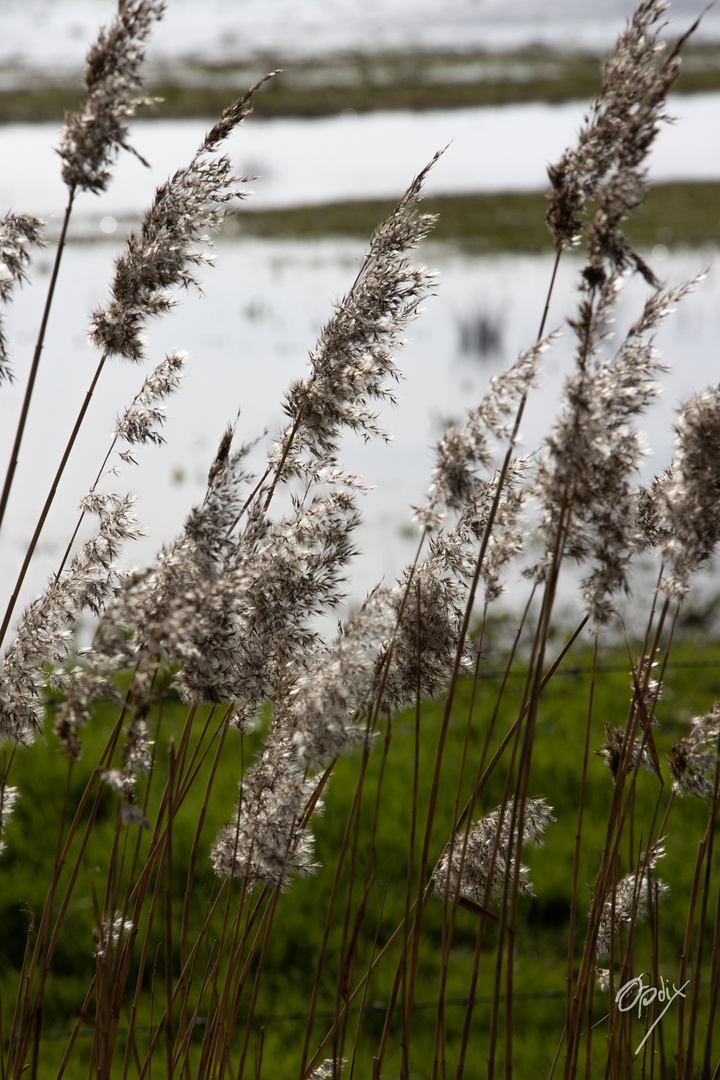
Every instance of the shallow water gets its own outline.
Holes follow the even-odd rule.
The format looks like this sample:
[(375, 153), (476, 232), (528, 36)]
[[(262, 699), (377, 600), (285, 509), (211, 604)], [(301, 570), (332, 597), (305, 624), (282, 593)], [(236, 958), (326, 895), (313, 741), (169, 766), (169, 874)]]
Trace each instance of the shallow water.
[[(139, 468), (124, 467), (112, 490), (136, 490), (138, 515), (150, 534), (124, 554), (125, 565), (144, 563), (180, 529), (190, 505), (202, 498), (207, 470), (225, 426), (240, 413), (236, 435), (240, 441), (277, 430), (282, 423), (281, 398), (291, 380), (303, 376), (308, 353), (335, 300), (353, 282), (363, 251), (363, 243), (351, 241), (286, 242), (227, 240), (217, 244), (217, 266), (205, 274), (204, 297), (184, 294), (173, 314), (149, 327), (149, 354), (154, 364), (175, 347), (191, 353), (182, 390), (168, 405), (167, 446), (138, 451)], [(358, 542), (362, 552), (349, 596), (356, 601), (384, 575), (391, 580), (414, 553), (411, 506), (420, 503), (429, 483), (433, 444), (448, 419), (460, 417), (481, 398), (490, 378), (534, 341), (552, 266), (547, 256), (470, 257), (444, 245), (425, 244), (421, 258), (440, 272), (437, 294), (428, 299), (398, 360), (404, 376), (397, 388), (398, 408), (384, 410), (382, 419), (394, 436), (390, 445), (347, 439), (343, 454), (348, 466), (376, 488), (361, 500), (365, 523)], [(2, 593), (7, 592), (97, 359), (85, 341), (88, 312), (106, 299), (116, 245), (107, 241), (68, 246), (2, 547)], [(677, 401), (717, 379), (717, 342), (720, 338), (720, 279), (713, 269), (706, 280), (665, 323), (656, 342), (673, 369), (664, 393), (642, 423), (650, 456), (643, 467), (645, 477), (667, 466), (672, 453), (672, 421)], [(145, 371), (116, 361), (105, 372), (43, 538), (43, 550), (25, 595), (38, 589), (60, 555), (75, 519), (77, 504), (92, 481), (110, 439), (113, 420), (137, 392)], [(18, 294), (10, 312), (9, 330), (18, 368), (17, 382), (0, 395), (0, 458), (6, 460), (42, 301), (41, 290), (26, 287)], [(547, 434), (573, 355), (569, 330), (543, 359), (541, 384), (525, 415), (522, 434), (524, 450), (534, 450)], [(715, 252), (690, 252), (663, 258), (657, 250), (655, 268), (676, 283), (712, 262)], [(558, 327), (573, 309), (577, 260), (568, 258), (562, 265), (548, 326)], [(634, 317), (646, 289), (632, 281), (618, 307), (618, 331)], [(43, 255), (41, 286), (47, 282), (49, 254)]]
[[(447, 148), (427, 181), (429, 194), (543, 190), (547, 185), (547, 167), (574, 141), (587, 105), (575, 102), (556, 106), (540, 104), (423, 112), (388, 112), (309, 119), (263, 119), (260, 101), (257, 110), (228, 144), (233, 163), (240, 173), (259, 176), (245, 187), (252, 191), (249, 205), (261, 208), (315, 204), (353, 199), (397, 198), (438, 149)], [(117, 222), (136, 223), (158, 184), (190, 160), (211, 122), (199, 120), (136, 122), (132, 129), (132, 144), (152, 165), (148, 170), (132, 155), (123, 154), (108, 190), (102, 197), (82, 193), (76, 200), (72, 228), (74, 235), (100, 236)], [(0, 206), (42, 214), (56, 231), (65, 195), (54, 148), (59, 142), (57, 126), (50, 124), (0, 126), (0, 161), (13, 164), (0, 171)], [(709, 136), (720, 124), (720, 92), (671, 99), (670, 110), (679, 120), (661, 130), (649, 160), (651, 180), (720, 180), (720, 140)]]

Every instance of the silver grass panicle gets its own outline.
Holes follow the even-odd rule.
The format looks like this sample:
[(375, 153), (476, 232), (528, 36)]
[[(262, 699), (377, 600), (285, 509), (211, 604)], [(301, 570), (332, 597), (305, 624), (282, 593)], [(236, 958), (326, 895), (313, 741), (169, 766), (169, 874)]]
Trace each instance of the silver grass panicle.
[[(242, 779), (240, 796), (233, 820), (221, 828), (211, 850), (211, 856), (216, 874), (221, 877), (243, 877), (285, 890), (290, 887), (293, 874), (310, 874), (316, 870), (313, 838), (310, 830), (302, 828), (302, 822), (315, 787), (315, 781), (299, 766), (295, 747), (282, 737), (271, 737), (267, 740), (260, 759), (249, 768)], [(322, 808), (319, 803), (315, 807), (316, 812)]]
[(367, 599), (358, 613), (344, 626), (332, 649), (322, 655), (298, 680), (285, 700), (275, 707), (270, 734), (257, 761), (244, 776), (234, 820), (221, 828), (212, 851), (215, 868), (219, 876), (250, 876), (268, 884), (289, 887), (293, 873), (309, 873), (318, 868), (313, 859), (313, 841), (308, 827), (300, 828), (315, 786), (306, 769), (325, 765), (367, 737), (367, 724), (362, 720), (369, 715), (375, 692), (375, 678), (381, 646), (392, 632), (396, 616), (389, 591), (377, 589)]
[[(432, 542), (430, 554), (416, 567), (407, 568), (393, 590), (393, 600), (396, 612), (397, 626), (391, 641), (386, 643), (383, 667), (378, 674), (378, 691), (383, 684), (382, 709), (388, 715), (414, 702), (417, 696), (433, 696), (443, 688), (453, 669), (462, 623), (467, 590), (466, 582), (459, 580), (445, 557), (446, 537), (442, 534)], [(457, 551), (452, 551), (453, 562), (457, 562)], [(469, 665), (470, 659), (468, 654), (464, 662)]]
[(18, 791), (16, 787), (8, 786), (3, 778), (0, 782), (0, 856), (5, 849), (4, 833), (14, 808), (17, 799)]
[(425, 507), (416, 510), (416, 517), (422, 526), (431, 529), (435, 528), (442, 518), (443, 507), (461, 511), (480, 482), (477, 473), (478, 468), (487, 468), (493, 461), (493, 447), (490, 440), (506, 439), (510, 433), (510, 419), (516, 412), (519, 403), (535, 384), (539, 358), (557, 335), (552, 334), (537, 342), (533, 348), (521, 354), (508, 370), (491, 378), (488, 390), (477, 408), (469, 411), (464, 426), (449, 428), (438, 442), (435, 449), (436, 462), (433, 468), (431, 485)]
[(669, 892), (668, 885), (656, 877), (653, 872), (658, 861), (666, 855), (662, 842), (657, 842), (642, 855), (635, 870), (624, 876), (605, 898), (597, 938), (597, 953), (599, 957), (611, 955), (613, 937), (624, 928), (629, 928), (639, 919), (647, 915), (648, 905), (662, 900)]
[(567, 150), (558, 163), (548, 169), (551, 186), (546, 220), (558, 250), (577, 243), (584, 219), (587, 200), (597, 200), (598, 206), (592, 229), (589, 272), (593, 284), (604, 278), (602, 259), (607, 258), (616, 270), (635, 261), (619, 231), (619, 223), (642, 199), (646, 181), (643, 163), (659, 130), (660, 122), (669, 119), (663, 110), (667, 93), (679, 71), (679, 49), (693, 28), (661, 59), (664, 44), (658, 39), (667, 5), (656, 0), (643, 0), (604, 66), (602, 87), (580, 132), (577, 147)]
[[(602, 757), (614, 780), (615, 779), (624, 754), (627, 730), (621, 726), (613, 727), (606, 721), (604, 738), (600, 749), (593, 752)], [(637, 738), (631, 751), (628, 771), (633, 770), (640, 764), (650, 771), (654, 771), (654, 764), (646, 746)]]
[(715, 702), (710, 712), (701, 717), (695, 717), (690, 721), (691, 727), (690, 733), (672, 746), (669, 758), (669, 763), (673, 779), (673, 791), (678, 795), (694, 795), (701, 798), (713, 797), (715, 790), (715, 776), (718, 764), (718, 746), (720, 738), (720, 702)]
[(181, 687), (188, 700), (231, 700), (252, 712), (267, 695), (282, 693), (317, 653), (320, 637), (311, 627), (313, 616), (333, 610), (345, 597), (345, 567), (355, 553), (351, 537), (360, 519), (351, 493), (341, 488), (313, 497), (307, 507), (297, 502), (294, 515), (268, 526), (259, 539), (255, 533), (250, 544), (239, 543), (202, 599), (195, 623), (188, 629), (193, 647), (188, 650), (179, 673)]
[[(382, 709), (389, 712), (402, 708), (415, 701), (417, 694), (432, 696), (440, 691), (453, 670), (470, 584), (475, 574), (479, 544), (484, 538), (500, 475), (496, 475), (476, 488), (454, 528), (444, 530), (430, 542), (430, 553), (418, 566), (407, 568), (392, 591), (398, 622), (391, 640), (384, 646), (384, 659), (390, 663), (378, 673), (378, 687), (383, 683)], [(527, 459), (512, 461), (507, 471), (480, 572), (480, 579), (484, 581), (488, 603), (502, 593), (500, 574), (506, 563), (522, 552), (525, 533), (522, 517), (526, 493), (522, 482), (528, 465)], [(467, 652), (463, 663), (470, 665), (470, 656)]]
[[(480, 485), (465, 507), (452, 534), (459, 556), (456, 572), (471, 580), (475, 572), (475, 560), (462, 553), (473, 550), (473, 542), (480, 543), (485, 542), (485, 549), (479, 571), (479, 579), (485, 586), (485, 606), (500, 598), (505, 589), (500, 575), (510, 562), (523, 553), (526, 535), (524, 512), (530, 488), (525, 481), (531, 462), (529, 457), (511, 460), (507, 468), (502, 489), (498, 499), (497, 490), (501, 475), (500, 471)], [(497, 504), (492, 526), (489, 530), (491, 509), (497, 498)], [(452, 562), (452, 544), (448, 544), (447, 560)]]
[(140, 535), (132, 510), (133, 497), (107, 496), (97, 534), (85, 542), (63, 574), (52, 580), (43, 593), (32, 601), (22, 614), (14, 642), (6, 649), (0, 665), (0, 739), (29, 743), (39, 728), (42, 715), (42, 690), (49, 677), (42, 667), (48, 662), (59, 663), (65, 659), (72, 646), (73, 637), (72, 628), (85, 610), (99, 616), (116, 581), (114, 562), (121, 544)]
[(125, 937), (133, 931), (134, 925), (132, 921), (124, 917), (121, 912), (115, 911), (114, 916), (104, 915), (100, 925), (93, 930), (93, 936), (95, 944), (95, 956), (99, 959), (104, 959), (108, 952), (115, 953)]
[(215, 156), (223, 140), (250, 114), (252, 96), (268, 75), (225, 111), (221, 119), (208, 133), (188, 167), (178, 170), (170, 180), (158, 187), (152, 204), (144, 216), (139, 234), (131, 232), (127, 240), (127, 251), (116, 259), (111, 299), (107, 307), (93, 312), (90, 335), (91, 343), (106, 356), (116, 355), (136, 361), (144, 356), (143, 326), (148, 319), (165, 313), (175, 304), (170, 290), (177, 287), (199, 286), (195, 267), (212, 261), (212, 257), (196, 248), (199, 243), (210, 244), (205, 230), (216, 228), (230, 210), (232, 201), (247, 194), (235, 186), (248, 178), (234, 177), (228, 155)]
[(299, 678), (288, 703), (279, 713), (275, 722), (291, 741), (297, 752), (299, 761), (310, 768), (317, 768), (333, 760), (366, 737), (367, 727), (362, 718), (368, 716), (372, 707), (375, 688), (375, 676), (381, 646), (392, 634), (396, 615), (389, 590), (376, 589), (366, 600), (359, 611), (344, 625), (333, 647)]
[(102, 781), (121, 793), (120, 816), (124, 824), (147, 826), (146, 818), (141, 806), (136, 802), (135, 791), (138, 774), (148, 774), (152, 764), (152, 749), (153, 743), (146, 720), (142, 717), (134, 716), (126, 729), (126, 739), (122, 756), (122, 766), (106, 770), (101, 775)]
[[(433, 892), (440, 897), (447, 896), (484, 905), (488, 895), (498, 898), (502, 893), (507, 873), (513, 878), (515, 871), (515, 853), (519, 849), (515, 838), (510, 838), (513, 807), (510, 802), (503, 813), (501, 806), (481, 818), (470, 827), (465, 844), (465, 829), (460, 829), (455, 835), (450, 856), (449, 845), (435, 866), (432, 877)], [(544, 798), (528, 798), (525, 804), (522, 844), (531, 842), (539, 846), (542, 842), (542, 835), (550, 822), (556, 820)], [(521, 865), (519, 869), (519, 889), (525, 895), (534, 895), (533, 886), (529, 879), (529, 869)]]
[(655, 475), (648, 484), (639, 486), (636, 492), (636, 509), (635, 514), (637, 551), (642, 552), (656, 548), (670, 537), (671, 531), (665, 517), (665, 507), (663, 493), (667, 485), (672, 480), (672, 466), (659, 474)]
[(165, 10), (165, 0), (122, 0), (118, 5), (118, 14), (108, 28), (100, 30), (97, 41), (88, 51), (84, 76), (87, 95), (79, 111), (67, 113), (58, 152), (63, 160), (62, 179), (71, 191), (86, 190), (97, 194), (105, 190), (112, 175), (111, 169), (121, 148), (132, 152), (144, 164), (148, 164), (128, 143), (128, 121), (140, 106), (153, 104), (158, 100), (135, 96), (142, 85), (139, 72), (144, 59), (146, 41), (154, 22), (161, 18)]
[[(103, 616), (93, 648), (88, 658), (91, 667), (102, 672), (128, 629), (135, 634), (129, 645), (135, 662), (143, 655), (168, 658), (174, 663), (181, 663), (196, 647), (192, 634), (193, 629), (198, 632), (196, 620), (213, 582), (217, 577), (227, 550), (227, 536), (242, 504), (241, 488), (248, 478), (242, 464), (250, 446), (232, 452), (233, 427), (224, 433), (210, 471), (206, 493), (202, 504), (194, 508), (189, 515), (184, 530), (170, 547), (161, 549), (153, 566), (128, 574)], [(209, 635), (213, 629), (209, 624), (203, 631)]]
[[(141, 389), (123, 415), (116, 420), (114, 435), (131, 445), (151, 443), (161, 445), (165, 442), (161, 429), (165, 421), (165, 412), (160, 403), (179, 389), (183, 369), (187, 353), (176, 351), (167, 356), (146, 378)], [(130, 453), (124, 451), (121, 455), (124, 461), (130, 460)]]
[(675, 426), (675, 450), (671, 475), (663, 490), (664, 517), (671, 532), (662, 545), (662, 552), (670, 571), (665, 580), (664, 587), (670, 596), (681, 597), (689, 590), (690, 576), (712, 558), (720, 538), (720, 502), (717, 497), (720, 486), (720, 384), (684, 402), (680, 407)]
[(556, 529), (564, 514), (570, 518), (564, 541), (564, 555), (578, 562), (591, 561), (591, 571), (583, 581), (585, 606), (596, 628), (608, 622), (614, 612), (613, 596), (627, 587), (628, 565), (637, 547), (635, 482), (643, 450), (634, 419), (659, 392), (655, 376), (666, 369), (652, 343), (653, 332), (675, 303), (693, 289), (693, 282), (652, 294), (612, 360), (604, 358), (600, 350), (622, 278), (613, 274), (590, 296), (581, 298), (579, 316), (572, 324), (578, 339), (575, 374), (566, 381), (563, 411), (547, 444), (547, 452), (538, 469), (536, 488), (543, 510), (542, 531), (546, 538), (547, 556), (540, 569), (542, 577), (555, 544)]
[[(30, 261), (30, 246), (44, 246), (45, 241), (42, 236), (43, 220), (32, 215), (7, 213), (0, 223), (0, 304), (5, 305), (11, 301), (13, 290), (27, 279), (26, 271)], [(6, 341), (3, 330), (3, 318), (0, 312), (0, 385), (6, 380), (10, 383), (13, 379), (11, 359), (7, 351)]]
[(61, 690), (64, 698), (56, 713), (52, 731), (59, 740), (63, 751), (70, 762), (75, 763), (82, 758), (82, 743), (78, 729), (86, 726), (90, 718), (91, 706), (102, 697), (117, 697), (117, 691), (110, 678), (125, 665), (123, 653), (113, 653), (101, 671), (82, 661), (89, 650), (80, 650), (77, 657), (80, 662), (66, 670), (62, 668), (52, 673), (51, 682), (54, 688)]
[(335, 455), (342, 427), (349, 428), (367, 438), (372, 436), (387, 437), (370, 406), (371, 401), (395, 401), (387, 380), (399, 378), (392, 352), (401, 345), (403, 328), (418, 312), (418, 306), (431, 290), (434, 276), (424, 268), (411, 266), (406, 254), (426, 236), (434, 225), (435, 217), (419, 211), (423, 183), (438, 154), (415, 179), (388, 219), (376, 229), (363, 265), (349, 293), (335, 306), (335, 313), (324, 328), (310, 358), (310, 374), (290, 387), (283, 406), (290, 419), (277, 441), (269, 462), (275, 473), (274, 483), (306, 476), (318, 459), (322, 464)]
[(341, 1075), (343, 1067), (346, 1063), (346, 1059), (336, 1059), (327, 1059), (323, 1062), (309, 1075), (308, 1080), (337, 1080)]

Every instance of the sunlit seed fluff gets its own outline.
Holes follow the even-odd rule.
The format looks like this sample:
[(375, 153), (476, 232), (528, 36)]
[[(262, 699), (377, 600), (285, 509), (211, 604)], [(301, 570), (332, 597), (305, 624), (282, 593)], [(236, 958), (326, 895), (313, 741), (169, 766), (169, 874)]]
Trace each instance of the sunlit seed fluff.
[(537, 342), (532, 349), (522, 354), (508, 370), (491, 378), (489, 389), (478, 407), (468, 412), (465, 424), (448, 430), (437, 443), (431, 484), (425, 507), (416, 511), (417, 518), (425, 528), (432, 529), (440, 524), (444, 507), (460, 511), (479, 483), (477, 469), (489, 467), (493, 457), (493, 441), (507, 437), (510, 432), (510, 419), (514, 416), (519, 404), (535, 383), (539, 358), (547, 349), (549, 344), (557, 335), (553, 334)]
[(720, 760), (720, 702), (716, 702), (710, 712), (701, 717), (695, 717), (690, 721), (691, 727), (689, 734), (674, 744), (670, 752), (669, 763), (673, 779), (673, 791), (678, 795), (694, 795), (700, 798), (713, 798), (715, 791), (715, 780)]
[(154, 743), (150, 736), (148, 724), (144, 719), (134, 717), (126, 731), (126, 740), (122, 756), (123, 767), (127, 773), (134, 776), (140, 773), (146, 774), (150, 771), (152, 763), (152, 748)]
[(313, 873), (316, 869), (312, 835), (302, 824), (315, 783), (298, 766), (294, 748), (286, 742), (268, 739), (259, 760), (247, 770), (242, 780), (240, 798), (233, 820), (221, 828), (210, 853), (218, 877), (243, 877), (285, 890), (291, 886), (293, 875)]
[(291, 386), (284, 405), (290, 421), (280, 436), (269, 462), (281, 480), (304, 475), (308, 460), (334, 455), (342, 429), (348, 428), (367, 438), (375, 436), (387, 438), (370, 403), (394, 400), (388, 381), (399, 378), (392, 354), (402, 343), (402, 332), (432, 288), (434, 276), (423, 267), (411, 267), (407, 254), (430, 232), (436, 218), (419, 212), (424, 180), (439, 154), (415, 179), (391, 215), (374, 232), (368, 252), (350, 292), (336, 305), (334, 315), (324, 328), (310, 358), (310, 375)]
[(165, 9), (164, 0), (128, 0), (119, 4), (117, 16), (107, 29), (101, 29), (97, 41), (88, 52), (84, 77), (86, 97), (79, 111), (67, 113), (58, 152), (63, 160), (62, 179), (71, 191), (82, 190), (98, 193), (105, 190), (112, 174), (112, 167), (120, 149), (126, 149), (141, 157), (128, 144), (128, 121), (140, 106), (154, 103), (155, 99), (136, 97), (141, 86), (140, 69), (144, 59), (145, 45), (153, 23), (161, 17)]
[(671, 531), (670, 526), (666, 518), (666, 509), (663, 493), (672, 476), (672, 467), (655, 476), (648, 484), (639, 486), (636, 491), (635, 521), (636, 525), (636, 548), (640, 552), (655, 548), (669, 539)]
[(134, 927), (132, 920), (125, 918), (121, 912), (116, 911), (112, 917), (108, 915), (103, 916), (100, 926), (92, 930), (95, 944), (95, 956), (100, 959), (104, 959), (109, 954), (115, 954), (125, 938), (133, 931)]
[(547, 452), (537, 471), (536, 492), (543, 508), (542, 532), (546, 539), (546, 558), (538, 570), (546, 574), (551, 555), (557, 544), (557, 525), (565, 518), (564, 557), (589, 565), (583, 584), (585, 606), (596, 628), (607, 622), (614, 610), (614, 596), (627, 589), (628, 565), (637, 545), (635, 485), (643, 451), (636, 421), (659, 391), (655, 376), (666, 369), (652, 344), (652, 334), (675, 302), (692, 290), (694, 282), (652, 294), (614, 356), (606, 353), (607, 326), (623, 279), (613, 274), (590, 296), (581, 297), (579, 315), (572, 324), (578, 340), (575, 372), (566, 382), (563, 411), (547, 443)]
[(18, 795), (18, 788), (7, 785), (3, 780), (0, 784), (0, 856), (5, 849), (4, 833), (12, 814)]
[(343, 628), (333, 647), (300, 677), (288, 705), (278, 720), (296, 748), (300, 762), (314, 768), (327, 763), (364, 739), (367, 728), (367, 715), (373, 703), (375, 674), (382, 643), (391, 635), (396, 620), (389, 590), (376, 590)]
[(628, 253), (627, 244), (619, 230), (619, 225), (626, 213), (641, 200), (645, 179), (643, 163), (659, 130), (659, 122), (667, 119), (664, 110), (667, 93), (679, 71), (679, 49), (687, 34), (664, 56), (658, 38), (666, 5), (658, 0), (645, 0), (637, 8), (625, 32), (620, 36), (614, 51), (605, 62), (602, 87), (579, 134), (577, 147), (567, 150), (559, 162), (548, 169), (551, 185), (547, 222), (558, 249), (575, 244), (583, 226), (586, 203), (597, 199), (598, 206), (594, 226), (588, 275), (596, 274), (595, 284), (604, 279), (603, 259), (607, 258), (615, 269), (621, 269)]
[(243, 181), (233, 174), (231, 163), (226, 155), (216, 156), (220, 144), (251, 111), (250, 100), (263, 79), (224, 112), (222, 117), (206, 136), (188, 167), (181, 169), (157, 189), (153, 203), (144, 215), (139, 233), (131, 232), (127, 240), (126, 252), (117, 258), (111, 300), (107, 306), (93, 313), (90, 334), (91, 343), (106, 356), (117, 355), (137, 362), (144, 354), (144, 326), (149, 318), (166, 313), (174, 304), (172, 290), (198, 284), (197, 267), (210, 261), (209, 256), (198, 248), (198, 244), (210, 244), (205, 231), (217, 227), (230, 210), (233, 200), (246, 194), (235, 186)]
[(167, 355), (164, 359), (146, 378), (141, 389), (132, 402), (115, 424), (115, 436), (124, 440), (130, 445), (141, 443), (154, 443), (158, 445), (165, 441), (160, 429), (165, 422), (165, 413), (161, 405), (168, 397), (179, 389), (187, 353), (177, 351)]
[(258, 533), (243, 533), (228, 552), (220, 572), (200, 598), (196, 622), (184, 630), (193, 647), (186, 649), (179, 675), (183, 691), (190, 700), (230, 700), (241, 705), (259, 705), (265, 696), (274, 696), (314, 660), (320, 641), (312, 624), (315, 615), (333, 610), (344, 597), (346, 566), (355, 553), (352, 537), (360, 518), (351, 492), (333, 488), (326, 494), (297, 504), (295, 514), (270, 524)]
[(30, 742), (39, 727), (43, 713), (42, 694), (47, 677), (43, 664), (63, 661), (73, 644), (72, 628), (85, 610), (98, 615), (103, 609), (116, 582), (115, 561), (123, 543), (140, 535), (132, 512), (133, 496), (110, 500), (100, 522), (98, 532), (85, 543), (59, 578), (52, 580), (44, 592), (30, 603), (21, 616), (14, 641), (7, 648), (0, 664), (0, 738), (20, 742)]
[(682, 596), (688, 591), (692, 574), (705, 565), (713, 556), (720, 538), (720, 429), (720, 383), (684, 402), (680, 408), (675, 427), (675, 449), (671, 476), (663, 490), (664, 517), (670, 530), (662, 545), (663, 555), (670, 568), (663, 585), (672, 596)]
[[(42, 232), (45, 223), (39, 218), (28, 214), (14, 214), (9, 211), (0, 222), (0, 304), (5, 305), (10, 303), (13, 291), (26, 279), (31, 246), (44, 246)], [(0, 385), (6, 380), (11, 383), (13, 376), (11, 359), (7, 351), (7, 345), (3, 330), (3, 319), (0, 313)]]
[[(606, 721), (604, 739), (600, 750), (594, 752), (601, 756), (614, 779), (617, 775), (624, 754), (626, 739), (626, 730), (620, 726), (613, 727)], [(654, 767), (647, 748), (639, 736), (633, 744), (628, 765), (628, 771), (636, 768), (639, 763), (649, 770), (653, 771)]]
[[(450, 857), (449, 845), (434, 869), (432, 883), (434, 894), (454, 900), (455, 896), (483, 905), (490, 896), (500, 896), (507, 875), (514, 876), (517, 839), (511, 837), (513, 805), (508, 803), (504, 812), (498, 807), (474, 823), (467, 834), (465, 829), (458, 830), (454, 838)], [(532, 842), (537, 845), (542, 844), (542, 835), (550, 822), (554, 821), (552, 810), (542, 798), (531, 798), (525, 804), (522, 843)], [(527, 867), (519, 866), (519, 888), (524, 895), (532, 895), (534, 891)]]
[(597, 941), (597, 955), (603, 957), (611, 954), (613, 937), (647, 916), (648, 903), (654, 904), (664, 898), (669, 891), (668, 886), (654, 874), (655, 865), (666, 854), (663, 845), (658, 842), (643, 854), (636, 869), (623, 877), (605, 899), (602, 911)]
[(346, 1059), (336, 1059), (328, 1059), (323, 1062), (309, 1075), (308, 1080), (339, 1080), (342, 1074), (343, 1067), (346, 1063)]

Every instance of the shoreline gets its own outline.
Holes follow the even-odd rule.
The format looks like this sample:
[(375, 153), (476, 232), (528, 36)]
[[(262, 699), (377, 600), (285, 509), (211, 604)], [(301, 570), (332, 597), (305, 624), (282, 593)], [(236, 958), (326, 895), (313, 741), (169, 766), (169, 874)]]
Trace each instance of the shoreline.
[[(553, 50), (534, 46), (500, 54), (490, 51), (391, 52), (374, 55), (349, 51), (329, 58), (283, 62), (282, 57), (266, 55), (234, 64), (201, 64), (189, 61), (182, 67), (158, 66), (147, 76), (146, 92), (165, 101), (138, 114), (144, 119), (169, 119), (216, 115), (267, 71), (280, 69), (280, 75), (264, 87), (256, 100), (256, 110), (265, 117), (308, 117), (329, 116), (349, 110), (363, 112), (403, 109), (419, 110), (512, 104), (534, 101), (552, 103), (591, 99), (600, 89), (602, 54)], [(31, 69), (0, 67), (0, 123), (62, 120), (65, 112), (78, 107), (83, 95), (79, 74), (71, 79)], [(683, 56), (683, 67), (673, 92), (680, 94), (701, 93), (720, 89), (720, 45), (707, 44), (688, 47)]]

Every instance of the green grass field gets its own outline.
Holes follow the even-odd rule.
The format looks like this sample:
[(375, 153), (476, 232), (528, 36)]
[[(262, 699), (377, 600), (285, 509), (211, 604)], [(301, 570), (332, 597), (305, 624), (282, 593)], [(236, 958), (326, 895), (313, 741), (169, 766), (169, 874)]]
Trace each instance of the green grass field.
[[(522, 900), (515, 977), (515, 1076), (544, 1075), (555, 1052), (564, 1016), (570, 888), (592, 653), (586, 645), (570, 653), (542, 696), (529, 794), (548, 798), (556, 818), (541, 849), (524, 849), (537, 895)], [(357, 781), (360, 753), (340, 762), (325, 795), (325, 813), (315, 819), (318, 858), (325, 868), (298, 882), (279, 901), (255, 1012), (254, 1037), (262, 1051), (263, 1075), (292, 1076), (297, 1070), (334, 865)], [(54, 854), (66, 765), (51, 733), (46, 747), (40, 742), (18, 753), (12, 775), (21, 792), (0, 866), (0, 987), (6, 1010), (19, 977), (28, 927), (39, 916)], [(353, 896), (358, 903), (367, 866), (370, 884), (356, 967), (363, 972), (374, 948), (382, 948), (403, 917), (413, 768), (415, 715), (405, 712), (384, 729), (371, 752), (363, 797), (364, 821), (369, 821), (376, 796), (380, 806), (375, 851), (367, 862), (368, 829), (360, 829)], [(105, 790), (64, 925), (45, 1002), (40, 1077), (52, 1077), (94, 971), (92, 930), (106, 884), (99, 870), (116, 833), (116, 794)], [(674, 808), (661, 873), (671, 891), (661, 908), (658, 934), (660, 970), (668, 981), (677, 980), (695, 855), (707, 815), (706, 806), (688, 798)], [(658, 710), (657, 744), (661, 760), (692, 714), (706, 712), (720, 693), (720, 658), (714, 645), (699, 644), (688, 634), (674, 649)], [(195, 927), (216, 884), (207, 853), (218, 827), (230, 815), (242, 766), (255, 753), (259, 736), (229, 736), (205, 825), (191, 908)], [(438, 958), (443, 931), (441, 901), (432, 899), (424, 920), (415, 1005), (413, 1058), (419, 1063), (432, 1058), (439, 979)], [(581, 916), (591, 899), (585, 883), (594, 879), (612, 787), (611, 777), (600, 756), (590, 755), (579, 884)], [(459, 1047), (468, 995), (478, 921), (472, 913), (459, 910), (446, 995), (447, 1046)], [(596, 678), (591, 747), (600, 745), (604, 722), (623, 724), (629, 701), (627, 658), (618, 650), (601, 651)], [(457, 696), (444, 759), (439, 810), (433, 833), (432, 851), (437, 854), (449, 836), (472, 684), (467, 679)], [(470, 733), (462, 800), (466, 798), (479, 762), (505, 659), (491, 635), (485, 645)], [(380, 1034), (394, 975), (396, 950), (391, 949), (373, 977), (362, 1011), (351, 1012), (346, 1053), (359, 1024), (360, 1061), (369, 1061)], [(184, 900), (188, 855), (204, 792), (207, 761), (189, 794), (173, 837), (173, 905), (177, 921)], [(491, 925), (484, 937), (468, 1077), (486, 1075), (481, 1048), (489, 1026), (495, 958), (495, 931)], [(442, 701), (423, 703), (419, 724), (420, 807), (426, 802), (442, 708)], [(332, 925), (312, 1047), (331, 1023), (342, 925)], [(642, 769), (637, 777), (631, 844), (638, 845), (650, 824), (659, 789), (658, 778)], [(161, 720), (158, 767), (150, 793), (150, 807), (157, 799), (166, 765), (168, 736), (179, 733), (187, 710), (178, 700), (167, 702)], [(95, 760), (117, 714), (107, 703), (97, 708), (93, 725), (85, 732), (86, 760)], [(522, 666), (511, 673), (491, 750), (515, 717), (522, 690)], [(503, 763), (482, 791), (480, 813), (500, 803), (505, 776)], [(603, 1017), (608, 1011), (608, 995), (595, 992), (597, 1061), (604, 1060)], [(148, 975), (136, 1039), (143, 1044), (155, 1009)], [(650, 969), (647, 935), (637, 937), (634, 970)], [(81, 761), (70, 778), (71, 802), (78, 798), (88, 774)], [(138, 837), (137, 828), (120, 833), (127, 864)], [(398, 1033), (392, 1028), (387, 1075), (398, 1065)], [(152, 935), (161, 946), (164, 923), (160, 915)], [(202, 945), (209, 957), (219, 922)], [(80, 1056), (75, 1056), (70, 1077), (83, 1075)], [(384, 746), (388, 752), (378, 793)], [(346, 872), (340, 884), (344, 895), (349, 886)], [(622, 852), (625, 866), (633, 860), (629, 851)], [(564, 636), (557, 634), (553, 645), (559, 649)], [(660, 805), (668, 803), (667, 782)]]

